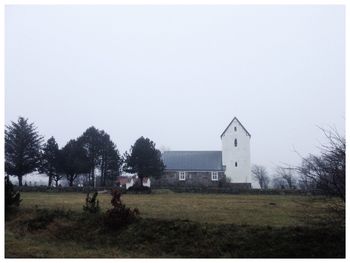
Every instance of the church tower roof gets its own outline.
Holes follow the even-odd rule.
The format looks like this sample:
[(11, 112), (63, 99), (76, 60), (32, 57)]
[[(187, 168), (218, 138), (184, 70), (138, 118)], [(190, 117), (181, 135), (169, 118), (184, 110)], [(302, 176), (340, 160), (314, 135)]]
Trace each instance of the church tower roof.
[(234, 121), (234, 120), (238, 120), (237, 121), (240, 125), (245, 131), (248, 135), (250, 138), (251, 136), (250, 134), (247, 130), (241, 123), (238, 119), (237, 117), (234, 117), (232, 120), (223, 132), (220, 137), (222, 137), (225, 133), (227, 130), (231, 125)]

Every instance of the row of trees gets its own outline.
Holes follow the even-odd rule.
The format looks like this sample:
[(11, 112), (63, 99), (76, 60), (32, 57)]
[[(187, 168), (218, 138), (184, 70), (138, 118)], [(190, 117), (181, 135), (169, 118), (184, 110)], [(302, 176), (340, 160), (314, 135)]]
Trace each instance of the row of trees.
[(276, 189), (296, 189), (301, 187), (301, 181), (298, 181), (298, 176), (296, 173), (295, 168), (289, 167), (284, 167), (280, 166), (276, 167), (274, 174), (271, 177), (268, 173), (267, 170), (264, 166), (260, 165), (253, 165), (251, 171), (254, 179), (258, 182), (261, 189), (275, 188)]
[(96, 186), (96, 170), (100, 170), (100, 183), (103, 187), (113, 182), (120, 173), (121, 169), (129, 172), (136, 173), (141, 179), (146, 176), (151, 176), (158, 177), (163, 173), (164, 166), (161, 160), (161, 153), (155, 148), (155, 144), (147, 138), (140, 137), (131, 148), (130, 153), (126, 153), (121, 157), (115, 144), (107, 133), (94, 127), (90, 127), (80, 136), (76, 139), (70, 140), (65, 146), (60, 149), (54, 137), (49, 138), (43, 145), (43, 137), (39, 135), (37, 129), (33, 123), (28, 123), (27, 119), (20, 117), (17, 123), (11, 121), (11, 125), (6, 126), (5, 135), (5, 170), (8, 175), (18, 176), (19, 186), (22, 186), (22, 179), (24, 175), (37, 171), (48, 176), (48, 185), (52, 187), (53, 181), (57, 187), (59, 182), (64, 176), (68, 181), (71, 187), (79, 175), (84, 175), (84, 178), (88, 185), (92, 186)]
[(294, 167), (277, 167), (273, 179), (269, 176), (265, 167), (258, 165), (253, 165), (252, 170), (253, 177), (259, 184), (262, 189), (268, 189), (271, 183), (273, 188), (286, 189), (295, 189), (297, 188), (308, 191), (317, 190), (327, 195), (336, 196), (340, 197), (345, 203), (345, 190), (346, 158), (346, 147), (345, 138), (337, 133), (335, 130), (322, 130), (329, 143), (320, 146), (320, 155), (315, 155), (311, 154), (306, 157), (302, 157), (301, 165)]

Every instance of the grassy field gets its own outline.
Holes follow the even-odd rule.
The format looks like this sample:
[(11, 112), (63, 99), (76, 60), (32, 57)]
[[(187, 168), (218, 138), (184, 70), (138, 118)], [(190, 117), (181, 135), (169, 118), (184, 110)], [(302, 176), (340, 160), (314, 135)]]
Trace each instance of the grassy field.
[[(96, 230), (91, 231), (85, 223), (78, 224), (69, 216), (54, 220), (42, 229), (33, 232), (27, 231), (25, 227), (29, 221), (38, 216), (35, 211), (39, 209), (60, 209), (66, 211), (71, 210), (74, 215), (81, 214), (86, 194), (79, 193), (22, 193), (21, 210), (6, 223), (5, 244), (6, 257), (340, 257), (345, 253), (343, 228), (335, 229), (323, 223), (330, 217), (329, 204), (331, 200), (319, 197), (283, 195), (255, 195), (193, 194), (162, 192), (148, 195), (137, 195), (127, 194), (122, 196), (122, 200), (129, 208), (139, 208), (141, 219), (118, 233), (104, 233), (96, 222)], [(98, 198), (103, 212), (111, 207), (109, 194), (100, 194)]]
[[(316, 220), (327, 215), (327, 203), (324, 198), (319, 198), (303, 196), (269, 195), (252, 195), (200, 194), (172, 193), (168, 194), (134, 195), (123, 195), (122, 200), (128, 207), (140, 209), (142, 217), (148, 218), (167, 219), (185, 219), (202, 223), (235, 224), (261, 225), (284, 226), (305, 224), (305, 220), (312, 219)], [(82, 193), (22, 193), (23, 198), (22, 207), (31, 208), (36, 205), (42, 208), (58, 208), (76, 211), (81, 211), (84, 204), (86, 195)], [(110, 194), (100, 194), (98, 197), (102, 211), (111, 207), (110, 202), (111, 198)]]

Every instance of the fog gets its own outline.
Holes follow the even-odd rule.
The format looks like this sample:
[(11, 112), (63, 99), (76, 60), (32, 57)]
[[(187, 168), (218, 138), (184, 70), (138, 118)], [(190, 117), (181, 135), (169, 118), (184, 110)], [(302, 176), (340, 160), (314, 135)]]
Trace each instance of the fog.
[(299, 154), (318, 153), (318, 144), (326, 142), (319, 127), (335, 128), (342, 134), (345, 128), (345, 8), (341, 6), (313, 6), (7, 6), (5, 12), (5, 124), (16, 121), (19, 116), (24, 116), (34, 123), (46, 140), (53, 135), (61, 148), (68, 140), (78, 137), (90, 126), (105, 130), (112, 138), (121, 153), (126, 152), (139, 136), (149, 137), (159, 147), (175, 150), (221, 150), (220, 135), (235, 115), (251, 134), (251, 163), (267, 166), (271, 173), (276, 165), (285, 164), (297, 165), (300, 160)]

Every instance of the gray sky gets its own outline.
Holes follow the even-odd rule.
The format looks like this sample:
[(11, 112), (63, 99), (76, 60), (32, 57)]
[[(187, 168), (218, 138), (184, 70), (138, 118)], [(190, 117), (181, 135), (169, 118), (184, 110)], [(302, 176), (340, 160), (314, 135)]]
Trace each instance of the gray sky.
[(153, 140), (158, 147), (166, 146), (173, 150), (221, 150), (220, 135), (235, 115), (251, 134), (251, 151), (252, 163), (262, 164), (270, 168), (282, 163), (297, 164), (300, 159), (293, 149), (302, 154), (317, 152), (316, 146), (324, 140), (318, 125), (323, 127), (332, 126), (344, 133), (345, 126), (345, 8), (340, 6), (7, 6), (5, 30), (5, 122), (16, 121), (19, 115), (33, 121), (46, 139), (53, 135), (61, 147), (70, 139), (78, 137), (87, 128), (92, 125), (109, 133), (121, 152), (127, 151), (139, 136), (146, 136)]

